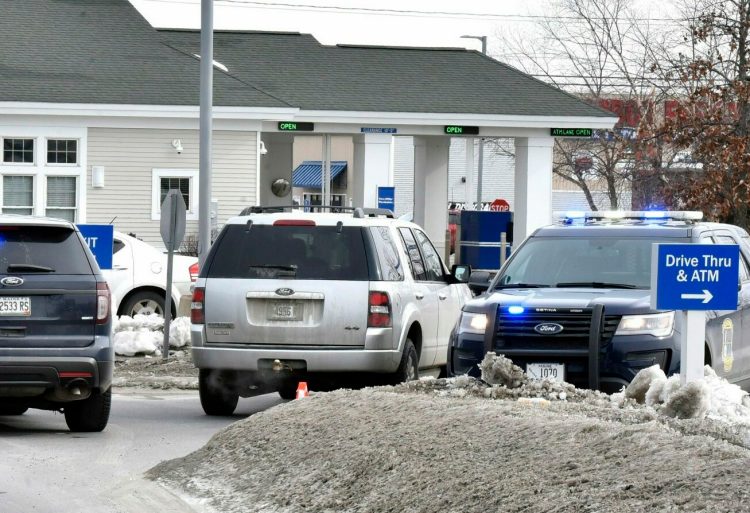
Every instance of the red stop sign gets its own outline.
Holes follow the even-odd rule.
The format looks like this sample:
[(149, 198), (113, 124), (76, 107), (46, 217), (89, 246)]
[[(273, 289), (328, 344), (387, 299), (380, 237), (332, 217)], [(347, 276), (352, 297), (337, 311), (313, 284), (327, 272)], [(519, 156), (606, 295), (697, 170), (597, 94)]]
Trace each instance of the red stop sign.
[(490, 205), (489, 210), (491, 211), (506, 212), (510, 211), (510, 205), (506, 200), (498, 198), (493, 201)]

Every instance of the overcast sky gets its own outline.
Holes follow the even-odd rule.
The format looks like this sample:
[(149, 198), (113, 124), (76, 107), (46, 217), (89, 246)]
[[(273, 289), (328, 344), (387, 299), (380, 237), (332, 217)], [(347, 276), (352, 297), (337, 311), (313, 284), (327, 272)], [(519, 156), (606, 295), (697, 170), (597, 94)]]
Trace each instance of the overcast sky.
[[(387, 0), (221, 0), (216, 0), (214, 6), (215, 29), (236, 29), (311, 33), (324, 44), (349, 43), (374, 45), (449, 46), (480, 49), (480, 42), (460, 38), (461, 35), (488, 35), (491, 39), (500, 25), (524, 31), (533, 27), (535, 19), (531, 16), (543, 14), (544, 0), (509, 1), (504, 0)], [(130, 0), (153, 25), (159, 27), (199, 28), (200, 24), (200, 0)], [(420, 11), (400, 14), (394, 11)]]

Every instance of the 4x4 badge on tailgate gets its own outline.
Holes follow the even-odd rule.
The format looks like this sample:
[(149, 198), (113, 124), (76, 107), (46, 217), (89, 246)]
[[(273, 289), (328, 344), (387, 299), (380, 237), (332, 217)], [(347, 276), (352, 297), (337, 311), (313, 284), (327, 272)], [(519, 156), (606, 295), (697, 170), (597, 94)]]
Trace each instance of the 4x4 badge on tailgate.
[(275, 293), (278, 295), (283, 296), (289, 296), (295, 293), (294, 292), (291, 288), (278, 288), (280, 289), (276, 289)]
[(5, 286), (18, 286), (24, 283), (24, 281), (22, 278), (13, 276), (10, 276), (0, 279), (0, 283)]
[(563, 331), (564, 327), (562, 325), (555, 323), (540, 323), (533, 328), (537, 333), (545, 335), (553, 335), (558, 334)]

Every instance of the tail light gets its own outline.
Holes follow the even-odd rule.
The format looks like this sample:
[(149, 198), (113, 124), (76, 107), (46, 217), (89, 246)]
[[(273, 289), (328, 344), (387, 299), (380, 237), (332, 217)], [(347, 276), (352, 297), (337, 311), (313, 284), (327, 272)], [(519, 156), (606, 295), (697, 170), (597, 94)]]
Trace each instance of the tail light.
[(369, 298), (368, 327), (391, 327), (391, 313), (389, 296), (386, 292), (374, 291), (369, 291)]
[(197, 262), (189, 266), (189, 271), (191, 282), (195, 282), (197, 279), (199, 275), (199, 265)]
[(303, 220), (287, 219), (276, 220), (273, 224), (273, 226), (316, 226), (315, 221), (311, 220), (307, 220), (301, 219)]
[(111, 297), (109, 288), (106, 282), (97, 282), (97, 307), (96, 324), (105, 324), (108, 322), (110, 315)]
[(204, 302), (205, 296), (205, 288), (201, 287), (196, 287), (193, 292), (191, 307), (191, 323), (196, 324), (204, 324), (205, 322)]

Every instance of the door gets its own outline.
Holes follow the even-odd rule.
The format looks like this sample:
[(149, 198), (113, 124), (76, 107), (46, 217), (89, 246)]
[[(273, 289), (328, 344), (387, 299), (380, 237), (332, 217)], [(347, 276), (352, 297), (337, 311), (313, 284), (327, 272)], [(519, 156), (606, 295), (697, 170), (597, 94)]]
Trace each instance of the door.
[(0, 226), (0, 348), (33, 348), (85, 347), (93, 343), (95, 331), (95, 317), (97, 313), (97, 284), (81, 238), (71, 228), (63, 226), (5, 226)]
[(113, 242), (113, 252), (112, 269), (101, 270), (109, 286), (113, 300), (114, 311), (116, 312), (119, 304), (127, 293), (133, 288), (134, 272), (133, 251), (129, 243), (124, 239), (115, 235)]
[(205, 311), (207, 340), (211, 343), (246, 344), (261, 346), (331, 347), (335, 346), (364, 347), (368, 323), (369, 275), (362, 228), (354, 226), (318, 225), (307, 220), (284, 220), (283, 224), (227, 225), (215, 244), (214, 255), (209, 267), (205, 287)]
[(402, 227), (399, 231), (401, 240), (409, 259), (411, 273), (414, 280), (413, 288), (410, 292), (411, 298), (406, 299), (407, 302), (414, 302), (419, 310), (421, 315), (422, 339), (422, 349), (420, 357), (420, 369), (432, 366), (437, 351), (439, 324), (439, 302), (438, 291), (440, 287), (431, 280), (431, 275), (418, 244), (410, 228)]
[(437, 252), (428, 237), (421, 230), (414, 230), (414, 235), (424, 259), (429, 281), (429, 287), (436, 293), (438, 300), (438, 328), (436, 336), (436, 353), (432, 365), (445, 365), (447, 361), (447, 351), (450, 334), (460, 314), (460, 309), (454, 289), (448, 281), (444, 266)]
[(750, 327), (750, 272), (748, 268), (747, 251), (729, 231), (717, 230), (713, 236), (717, 244), (734, 244), (740, 246), (740, 254), (739, 269), (740, 273), (738, 310), (733, 312), (721, 312), (721, 324), (717, 324), (715, 330), (721, 329), (721, 333), (717, 338), (721, 345), (721, 351), (715, 350), (713, 366), (719, 376), (726, 377), (733, 382), (743, 381), (750, 379), (750, 338), (744, 334), (744, 326)]

